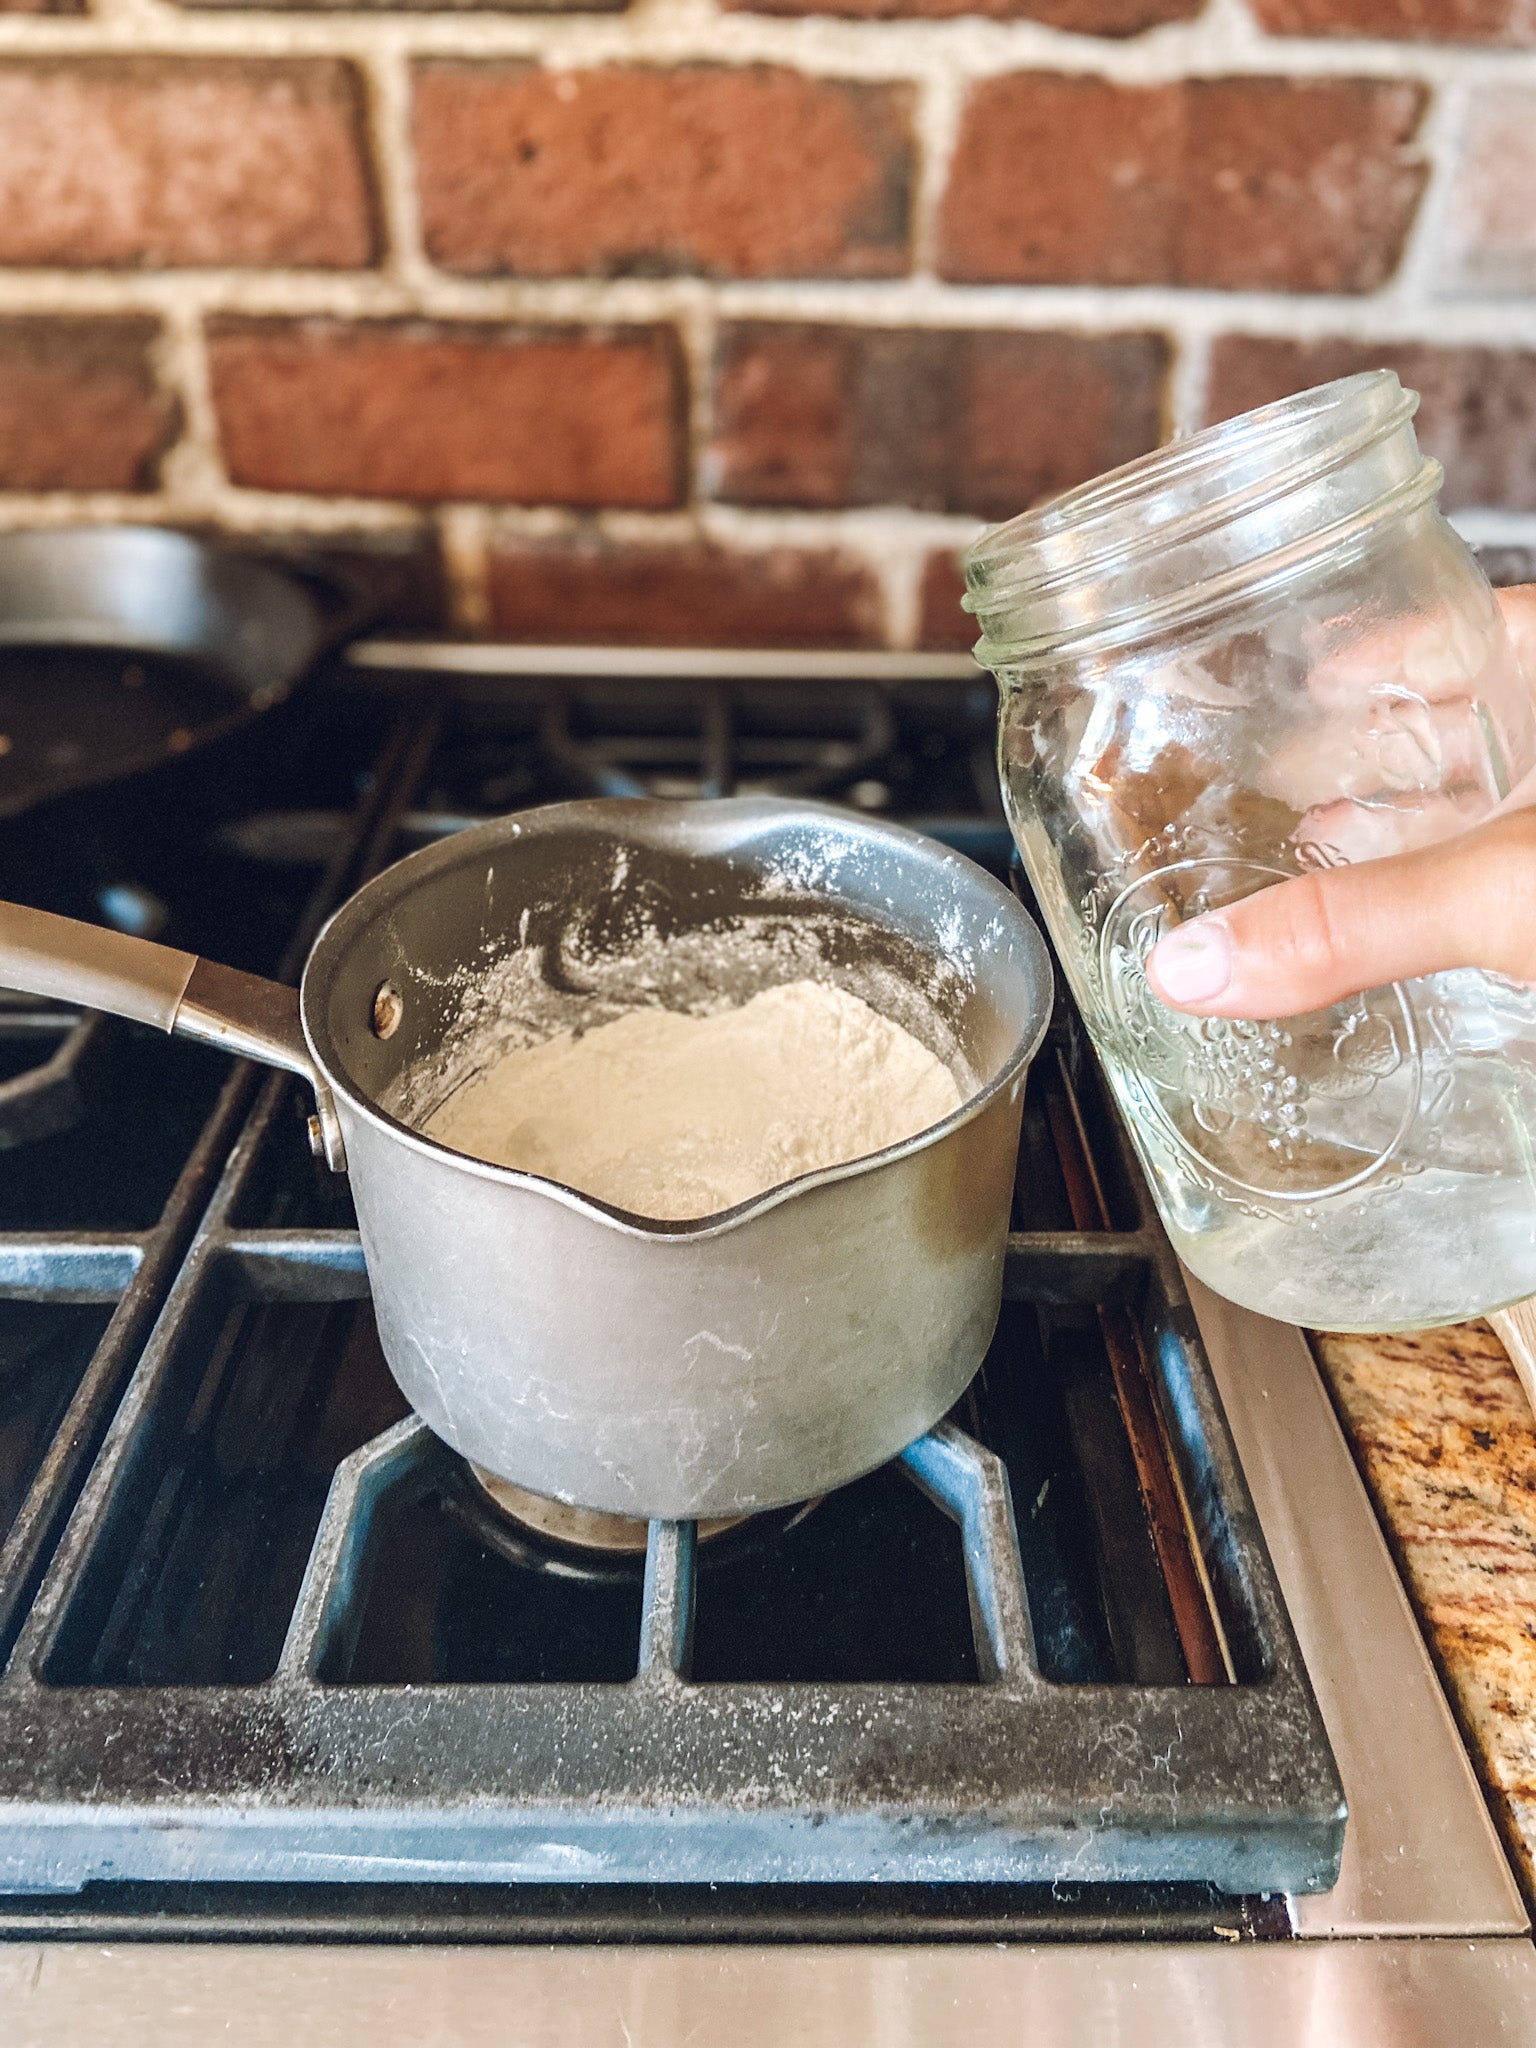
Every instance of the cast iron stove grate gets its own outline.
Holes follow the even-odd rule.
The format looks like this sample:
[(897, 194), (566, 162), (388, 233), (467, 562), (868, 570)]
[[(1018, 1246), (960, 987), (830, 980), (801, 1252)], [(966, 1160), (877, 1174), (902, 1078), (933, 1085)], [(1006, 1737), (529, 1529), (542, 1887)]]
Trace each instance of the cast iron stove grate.
[[(43, 1461), (16, 1525), (33, 1529), (30, 1571), (0, 1586), (9, 1653), (0, 1688), (0, 1914), (18, 1932), (276, 1931), (535, 1938), (782, 1936), (1252, 1931), (1264, 1918), (1241, 1899), (1330, 1883), (1343, 1836), (1340, 1787), (1172, 1258), (1065, 1005), (1031, 1077), (1000, 1332), (962, 1408), (902, 1458), (761, 1543), (698, 1545), (691, 1525), (653, 1525), (643, 1563), (597, 1572), (557, 1549), (525, 1559), (488, 1540), (460, 1463), (403, 1409), (378, 1353), (348, 1202), (307, 1157), (298, 1094), (281, 1076), (215, 1112), (177, 1186), (207, 1203), (61, 1540), (36, 1584), (70, 1489)], [(406, 706), (356, 808), (252, 807), (215, 836), (279, 873), (329, 860), (294, 942), (354, 877), (476, 813), (591, 788), (791, 786), (912, 818), (1000, 866), (1008, 856), (990, 765), (990, 697), (970, 684), (732, 682), (703, 685), (494, 679)], [(0, 1241), (7, 1291), (40, 1305), (79, 1301), (91, 1260), (107, 1257), (120, 1292), (138, 1285), (127, 1248), (62, 1231), (23, 1255)]]

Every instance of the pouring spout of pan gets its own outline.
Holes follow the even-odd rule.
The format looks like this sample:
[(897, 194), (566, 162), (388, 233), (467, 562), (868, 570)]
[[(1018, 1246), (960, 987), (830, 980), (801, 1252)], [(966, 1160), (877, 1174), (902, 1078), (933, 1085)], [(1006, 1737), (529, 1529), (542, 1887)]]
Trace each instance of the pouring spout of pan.
[(114, 1014), (193, 1038), (299, 1075), (316, 1091), (320, 1146), (332, 1169), (344, 1170), (345, 1156), (329, 1092), (316, 1071), (301, 1029), (298, 991), (157, 943), (22, 905), (0, 902), (0, 985)]

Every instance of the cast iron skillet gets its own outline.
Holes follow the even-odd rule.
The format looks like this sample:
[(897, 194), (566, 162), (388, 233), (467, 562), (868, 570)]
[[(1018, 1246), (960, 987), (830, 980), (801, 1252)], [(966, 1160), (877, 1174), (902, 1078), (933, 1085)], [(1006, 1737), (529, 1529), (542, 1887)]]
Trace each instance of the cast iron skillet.
[(52, 797), (142, 771), (230, 731), (283, 699), (323, 653), (362, 625), (362, 602), (329, 576), (274, 564), (172, 531), (129, 527), (81, 527), (0, 534), (0, 818), (13, 817)]

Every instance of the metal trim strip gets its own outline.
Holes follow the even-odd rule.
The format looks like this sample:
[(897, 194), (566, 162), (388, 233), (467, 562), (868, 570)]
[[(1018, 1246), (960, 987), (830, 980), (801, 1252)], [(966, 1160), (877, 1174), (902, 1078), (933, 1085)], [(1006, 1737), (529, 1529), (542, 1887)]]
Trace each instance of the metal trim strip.
[(624, 646), (618, 647), (373, 639), (354, 642), (345, 652), (346, 665), (359, 670), (390, 671), (409, 677), (429, 673), (462, 676), (681, 680), (873, 682), (982, 681), (987, 673), (967, 654), (885, 652), (877, 650), (765, 650)]
[(1536, 1952), (1525, 1941), (1345, 1943), (1125, 1944), (1088, 1948), (1069, 1943), (1001, 1948), (486, 1948), (22, 1945), (0, 1950), (0, 2000), (9, 2048), (197, 2048), (216, 2038), (230, 2048), (348, 2048), (383, 2039), (422, 2039), (450, 2048), (549, 2048), (671, 2048), (694, 2039), (758, 2048), (947, 2048), (953, 2043), (1028, 2040), (1033, 2048), (1098, 2048), (1115, 2041), (1146, 2048), (1386, 2048), (1439, 2048), (1460, 2039), (1488, 2048), (1536, 2039)]
[[(1365, 1489), (1302, 1333), (1225, 1302), (1186, 1274), (1208, 1357), (1345, 1787), (1350, 1814), (1339, 1881), (1332, 1891), (1291, 1900), (1292, 1925), (1302, 1937), (1515, 1934), (1527, 1929), (1528, 1917)], [(1495, 2039), (1462, 2026), (1457, 2033), (1471, 2040)]]

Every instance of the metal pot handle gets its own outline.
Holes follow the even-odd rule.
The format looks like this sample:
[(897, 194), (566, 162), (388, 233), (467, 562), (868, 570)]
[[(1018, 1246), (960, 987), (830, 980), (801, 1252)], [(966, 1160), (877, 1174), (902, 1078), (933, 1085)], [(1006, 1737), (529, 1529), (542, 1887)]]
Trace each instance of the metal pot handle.
[(8, 902), (0, 902), (0, 986), (101, 1010), (184, 1035), (302, 1076), (315, 1091), (318, 1113), (311, 1136), (333, 1170), (345, 1170), (345, 1155), (329, 1089), (314, 1067), (301, 1027), (298, 991), (132, 935)]

